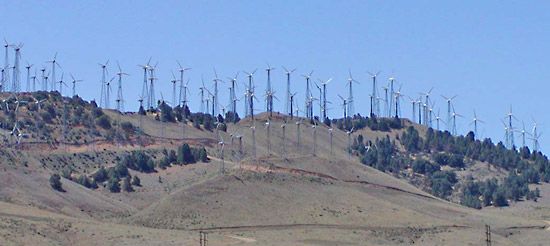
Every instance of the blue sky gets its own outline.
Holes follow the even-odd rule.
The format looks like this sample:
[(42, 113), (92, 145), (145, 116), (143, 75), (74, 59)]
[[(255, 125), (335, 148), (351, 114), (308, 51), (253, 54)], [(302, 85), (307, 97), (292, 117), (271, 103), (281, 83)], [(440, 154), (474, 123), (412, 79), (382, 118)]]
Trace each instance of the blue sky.
[[(274, 66), (273, 85), (283, 101), (284, 75), (281, 65), (298, 69), (293, 78), (293, 90), (298, 92), (299, 101), (302, 105), (305, 83), (299, 75), (314, 70), (314, 80), (331, 78), (329, 100), (334, 102), (329, 116), (341, 116), (337, 94), (347, 95), (344, 85), (349, 68), (361, 84), (355, 87), (356, 111), (368, 115), (371, 86), (367, 71), (382, 70), (380, 79), (384, 84), (392, 72), (402, 86), (404, 95), (418, 97), (420, 92), (433, 88), (437, 108), (441, 107), (441, 116), (445, 118), (445, 105), (440, 95), (458, 95), (455, 105), (456, 111), (466, 117), (458, 122), (458, 131), (464, 133), (468, 131), (474, 108), (484, 122), (479, 131), (482, 137), (491, 137), (497, 141), (504, 139), (504, 130), (500, 122), (512, 104), (520, 126), (522, 119), (531, 129), (533, 116), (544, 132), (550, 118), (545, 112), (548, 102), (550, 72), (545, 65), (550, 64), (550, 16), (547, 12), (550, 3), (542, 1), (274, 1), (86, 1), (3, 1), (0, 10), (0, 35), (12, 42), (23, 42), (22, 59), (42, 67), (57, 52), (63, 70), (85, 80), (79, 87), (79, 94), (88, 99), (99, 98), (101, 71), (97, 63), (110, 59), (113, 65), (118, 61), (131, 76), (125, 79), (126, 110), (135, 110), (143, 76), (137, 64), (145, 63), (150, 56), (158, 63), (158, 92), (162, 91), (165, 98), (171, 97), (170, 71), (177, 68), (176, 59), (193, 69), (188, 73), (192, 92), (191, 105), (193, 112), (199, 109), (198, 89), (201, 75), (208, 81), (213, 77), (212, 68), (216, 67), (221, 77), (233, 76), (237, 71), (259, 69), (256, 78), (257, 89), (265, 89), (266, 74), (264, 70), (267, 62)], [(410, 116), (411, 107), (407, 99), (401, 108), (405, 116)], [(282, 110), (284, 102), (276, 102), (275, 109)], [(221, 102), (227, 102), (228, 93), (221, 94)], [(541, 140), (542, 150), (548, 142), (543, 135)], [(220, 91), (227, 92), (225, 83)], [(111, 66), (111, 74), (115, 73), (115, 66)], [(240, 83), (245, 79), (241, 72)], [(518, 137), (515, 144), (522, 144)]]

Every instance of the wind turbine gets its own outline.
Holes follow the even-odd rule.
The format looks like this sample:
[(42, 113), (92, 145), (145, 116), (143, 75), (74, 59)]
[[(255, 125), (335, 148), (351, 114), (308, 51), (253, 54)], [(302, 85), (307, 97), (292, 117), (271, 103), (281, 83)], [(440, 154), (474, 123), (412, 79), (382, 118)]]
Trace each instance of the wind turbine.
[(33, 92), (36, 91), (36, 81), (37, 77), (36, 72), (36, 67), (34, 70), (34, 74), (35, 75), (31, 76), (32, 84), (32, 90)]
[(505, 132), (505, 147), (508, 148), (509, 148), (510, 144), (510, 129), (507, 125), (502, 119), (501, 122), (503, 124)]
[(270, 95), (274, 94), (272, 92), (271, 79), (271, 71), (275, 69), (268, 64), (267, 65), (266, 71), (267, 73), (267, 85), (266, 90), (265, 92), (267, 96), (266, 99), (266, 111), (271, 115), (273, 111), (273, 97)]
[(111, 83), (115, 78), (116, 77), (112, 77), (106, 84), (106, 89), (105, 104), (105, 108), (108, 109), (110, 108), (110, 94), (112, 90), (111, 87)]
[(373, 73), (372, 72), (368, 72), (371, 76), (373, 85), (372, 90), (372, 94), (371, 94), (373, 99), (371, 102), (372, 105), (371, 106), (375, 111), (376, 112), (376, 116), (379, 116), (380, 110), (379, 105), (376, 99), (377, 99), (377, 88), (376, 79), (377, 77), (380, 73), (380, 71)]
[(421, 95), (425, 97), (425, 101), (423, 107), (424, 105), (424, 113), (423, 111), (424, 117), (424, 125), (428, 126), (429, 124), (429, 110), (431, 92), (432, 92), (434, 88), (432, 87), (430, 90), (424, 93), (420, 93)]
[(100, 103), (100, 107), (106, 107), (106, 104), (105, 106), (104, 101), (108, 101), (105, 98), (105, 92), (106, 88), (105, 88), (107, 81), (106, 82), (107, 70), (107, 66), (109, 62), (109, 60), (107, 60), (104, 64), (98, 63), (102, 70), (101, 85), (101, 92)]
[(458, 135), (457, 130), (456, 121), (456, 117), (463, 117), (463, 116), (455, 112), (454, 107), (451, 109), (453, 110), (452, 117), (452, 132), (451, 134), (455, 136)]
[(218, 114), (219, 113), (218, 108), (218, 99), (219, 101), (218, 94), (218, 82), (224, 82), (220, 79), (219, 79), (215, 68), (213, 68), (215, 77), (213, 78), (214, 90), (213, 100), (212, 104), (213, 108), (213, 115), (215, 118), (217, 113)]
[(253, 76), (257, 69), (255, 69), (251, 72), (246, 72), (246, 71), (243, 73), (247, 74), (248, 80), (248, 85), (246, 89), (248, 93), (246, 94), (245, 105), (249, 107), (247, 107), (245, 112), (245, 116), (251, 116), (252, 120), (254, 116), (253, 113), (253, 103), (254, 97), (253, 99), (254, 91)]
[(13, 70), (13, 83), (12, 87), (13, 87), (12, 91), (16, 93), (20, 91), (20, 68), (21, 52), (20, 52), (22, 47), (24, 46), (21, 43), (17, 45), (12, 45), (15, 51), (14, 63)]
[(55, 89), (56, 76), (55, 71), (56, 66), (60, 68), (61, 68), (59, 64), (58, 64), (56, 59), (57, 55), (57, 52), (56, 52), (52, 60), (46, 62), (52, 63), (51, 75), (52, 81), (52, 91), (56, 90)]
[(416, 103), (417, 103), (416, 99), (414, 99), (410, 97), (408, 97), (410, 101), (410, 102), (412, 105), (412, 122), (416, 122)]
[[(149, 64), (151, 60), (151, 58), (150, 57), (148, 61), (146, 64), (142, 65), (137, 65), (142, 68), (144, 72), (143, 83), (142, 88), (142, 92), (140, 98), (142, 99), (147, 98), (147, 100), (149, 100), (148, 89), (148, 77), (147, 77), (150, 66)], [(150, 103), (151, 102), (147, 101), (147, 105), (150, 105)]]
[[(179, 61), (177, 61), (178, 67), (179, 65), (180, 78), (180, 82), (179, 101), (177, 102), (182, 102), (183, 105), (182, 104), (182, 108), (185, 108), (187, 101), (187, 84), (189, 83), (189, 79), (187, 82), (184, 87), (183, 80), (184, 71), (191, 70), (191, 68), (185, 68), (181, 65)], [(182, 97), (183, 97), (183, 101), (182, 101)]]
[(30, 70), (33, 65), (28, 63), (27, 61), (27, 66), (25, 67), (27, 72), (27, 78), (26, 85), (28, 93), (30, 90), (31, 92), (31, 87), (30, 80), (31, 82)]
[(474, 117), (471, 123), (469, 124), (472, 125), (473, 123), (474, 127), (474, 134), (477, 138), (478, 136), (478, 122), (481, 123), (486, 123), (482, 120), (478, 119), (475, 109), (474, 112)]
[(171, 72), (172, 76), (172, 80), (170, 81), (172, 84), (172, 102), (175, 104), (179, 104), (179, 101), (176, 100), (176, 89), (177, 81), (178, 81), (175, 76), (173, 72)]
[(342, 100), (342, 102), (341, 106), (343, 106), (343, 116), (345, 122), (347, 119), (347, 112), (348, 106), (347, 108), (348, 104), (347, 99), (344, 98), (340, 95), (337, 96)]
[(514, 138), (514, 128), (512, 122), (513, 119), (518, 119), (513, 115), (512, 111), (512, 107), (510, 104), (510, 110), (506, 117), (508, 119), (509, 137), (509, 144), (510, 144), (509, 148), (513, 148), (515, 147)]
[(394, 101), (393, 96), (395, 92), (394, 91), (394, 85), (395, 79), (392, 75), (389, 79), (390, 98), (389, 105), (388, 117), (391, 117), (391, 115), (393, 111), (393, 106), (394, 104), (393, 99)]
[(542, 133), (541, 131), (539, 134), (538, 130), (538, 126), (537, 123), (533, 118), (533, 120), (532, 137), (530, 138), (533, 142), (533, 152), (536, 152), (540, 151), (539, 138), (541, 137)]
[(292, 119), (292, 115), (293, 113), (291, 108), (292, 107), (290, 107), (292, 103), (291, 94), (290, 75), (297, 69), (294, 69), (290, 70), (283, 66), (283, 68), (285, 71), (286, 76), (287, 80), (286, 92), (285, 109), (289, 116), (290, 115)]
[(293, 112), (294, 98), (297, 93), (298, 92), (294, 92), (296, 93), (290, 94), (290, 114), (292, 120), (293, 118), (294, 113)]
[(353, 82), (354, 82), (358, 84), (360, 83), (352, 77), (351, 69), (350, 71), (349, 69), (348, 85), (349, 91), (349, 95), (347, 99), (348, 108), (347, 111), (348, 115), (352, 116), (354, 113), (354, 105), (353, 91), (352, 86)]
[(234, 116), (234, 120), (236, 119), (235, 115), (237, 111), (237, 107), (236, 103), (237, 99), (236, 94), (237, 78), (239, 74), (237, 71), (237, 74), (232, 78), (227, 78), (230, 80), (231, 86), (229, 87), (230, 89), (230, 105), (229, 103), (232, 113), (233, 111)]
[(158, 79), (155, 76), (155, 71), (158, 64), (158, 62), (153, 66), (149, 66), (148, 68), (150, 77), (148, 78), (149, 80), (149, 85), (148, 96), (149, 94), (148, 103), (148, 109), (151, 110), (153, 109), (153, 104), (154, 104), (156, 100), (155, 96), (154, 83), (154, 81)]
[[(319, 92), (319, 118), (321, 118), (323, 114), (324, 110), (323, 110), (322, 89), (315, 81), (314, 84), (318, 90)], [(318, 80), (321, 82), (323, 82), (320, 79)]]
[(311, 121), (313, 118), (313, 107), (311, 99), (310, 82), (311, 74), (312, 76), (313, 72), (312, 70), (309, 74), (302, 75), (306, 80), (305, 104), (306, 108), (306, 117), (310, 119)]
[(395, 117), (398, 118), (399, 118), (400, 112), (401, 112), (400, 107), (400, 98), (404, 96), (401, 92), (402, 85), (401, 84), (399, 88), (395, 93)]
[(329, 78), (329, 79), (323, 82), (324, 81), (318, 80), (321, 82), (322, 88), (322, 98), (321, 96), (322, 104), (322, 120), (326, 119), (327, 117), (327, 102), (328, 104), (326, 93), (327, 95), (327, 86), (332, 80), (332, 78)]
[(62, 89), (64, 85), (65, 86), (68, 87), (66, 83), (63, 81), (64, 73), (62, 73), (61, 79), (58, 81), (59, 85), (59, 92), (62, 96), (63, 95), (62, 93)]
[(525, 124), (522, 120), (522, 129), (518, 131), (515, 131), (521, 134), (522, 143), (522, 147), (526, 147), (527, 146), (526, 143), (526, 135), (530, 135), (531, 134), (527, 132), (525, 126)]
[[(388, 114), (389, 110), (389, 104), (388, 106), (389, 100), (388, 95), (389, 87), (387, 86), (383, 86), (382, 88), (384, 91), (384, 113), (381, 115), (388, 117), (390, 117), (390, 114)], [(413, 121), (414, 123), (414, 118)]]
[[(442, 95), (442, 97), (446, 100), (447, 104), (447, 127), (451, 126), (452, 114), (452, 107), (453, 109), (452, 101), (458, 96), (456, 95), (451, 97), (447, 97)], [(447, 130), (449, 130), (448, 128)]]
[(127, 76), (130, 75), (124, 72), (123, 72), (118, 62), (117, 61), (117, 65), (119, 70), (117, 74), (118, 78), (118, 82), (117, 97), (116, 101), (117, 103), (117, 110), (120, 112), (124, 111), (124, 102), (122, 88), (122, 78), (123, 76)]
[(4, 39), (5, 57), (5, 61), (4, 66), (2, 70), (2, 93), (4, 90), (8, 90), (7, 85), (7, 84), (9, 81), (9, 52), (8, 48), (12, 45), (8, 43), (6, 39)]

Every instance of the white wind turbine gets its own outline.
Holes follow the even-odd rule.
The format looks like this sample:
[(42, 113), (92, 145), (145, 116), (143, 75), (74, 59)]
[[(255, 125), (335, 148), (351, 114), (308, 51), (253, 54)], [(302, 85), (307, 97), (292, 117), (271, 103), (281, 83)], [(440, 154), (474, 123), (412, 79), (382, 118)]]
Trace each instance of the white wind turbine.
[(476, 138), (479, 138), (478, 133), (478, 122), (481, 123), (485, 123), (484, 121), (479, 119), (477, 116), (475, 109), (474, 111), (474, 116), (472, 122), (469, 124), (474, 126), (474, 134)]

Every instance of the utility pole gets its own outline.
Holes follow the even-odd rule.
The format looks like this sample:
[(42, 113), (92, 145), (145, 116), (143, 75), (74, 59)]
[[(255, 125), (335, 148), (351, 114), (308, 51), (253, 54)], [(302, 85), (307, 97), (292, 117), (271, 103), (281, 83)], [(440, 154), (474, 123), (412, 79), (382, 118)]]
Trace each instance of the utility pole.
[(486, 244), (487, 246), (491, 246), (492, 244), (491, 234), (491, 230), (489, 225), (485, 225), (486, 233)]

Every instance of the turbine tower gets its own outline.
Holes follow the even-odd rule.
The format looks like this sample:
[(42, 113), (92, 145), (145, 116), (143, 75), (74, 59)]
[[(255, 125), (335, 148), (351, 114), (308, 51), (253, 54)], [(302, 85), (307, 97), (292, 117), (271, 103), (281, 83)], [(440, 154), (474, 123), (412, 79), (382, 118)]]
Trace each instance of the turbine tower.
[(456, 95), (451, 97), (447, 97), (442, 95), (442, 96), (446, 101), (447, 103), (447, 130), (449, 130), (448, 127), (452, 126), (451, 125), (452, 115), (452, 107), (453, 109), (452, 101), (458, 96)]
[(392, 75), (389, 79), (390, 98), (389, 105), (388, 117), (390, 117), (393, 111), (394, 101), (393, 96), (395, 92), (394, 89), (394, 85), (395, 79)]
[(42, 89), (43, 91), (47, 91), (47, 75), (45, 73), (46, 69), (44, 67), (41, 69), (42, 85)]
[(21, 52), (21, 48), (23, 47), (23, 44), (13, 45), (12, 46), (14, 49), (15, 53), (13, 71), (13, 78), (12, 91), (16, 93), (21, 91), (20, 90), (20, 68)]
[(295, 93), (291, 94), (290, 97), (290, 115), (291, 119), (292, 119), (294, 115), (293, 110), (294, 102), (294, 98), (297, 93), (296, 91)]
[(283, 68), (285, 71), (286, 76), (287, 80), (286, 91), (285, 106), (285, 110), (289, 116), (290, 114), (291, 118), (293, 113), (292, 111), (291, 106), (292, 103), (291, 98), (291, 94), (290, 75), (297, 69), (294, 69), (290, 70), (283, 66)]
[[(149, 63), (150, 63), (151, 58), (149, 58), (149, 61), (144, 65), (137, 65), (142, 68), (144, 73), (142, 89), (141, 97), (140, 95), (141, 100), (146, 99), (147, 99), (146, 104), (146, 105), (150, 105), (148, 91), (148, 79), (147, 74), (148, 76), (148, 71), (150, 67)], [(145, 109), (148, 110), (149, 108)]]
[(377, 99), (377, 88), (376, 79), (377, 77), (380, 73), (380, 71), (379, 71), (375, 73), (368, 72), (370, 76), (371, 74), (372, 80), (372, 93), (371, 95), (373, 99), (371, 102), (372, 105), (370, 106), (374, 109), (376, 117), (377, 116), (379, 116), (380, 110), (379, 105)]
[(147, 105), (149, 110), (152, 110), (154, 106), (155, 100), (156, 102), (154, 87), (154, 81), (158, 79), (155, 76), (155, 71), (158, 64), (157, 62), (155, 65), (156, 66), (149, 66), (148, 68), (150, 77), (148, 78), (149, 80), (148, 101), (148, 105)]
[(395, 118), (399, 118), (400, 112), (401, 114), (400, 105), (400, 98), (404, 96), (401, 92), (401, 90), (402, 84), (397, 91), (395, 93)]
[(106, 82), (107, 71), (107, 67), (109, 60), (107, 60), (104, 64), (98, 63), (102, 70), (101, 85), (101, 92), (100, 103), (100, 107), (106, 107), (105, 103), (104, 105), (105, 97), (105, 92), (106, 88), (105, 88), (107, 81)]
[(172, 101), (171, 101), (174, 105), (174, 106), (180, 102), (176, 100), (176, 86), (178, 81), (175, 76), (173, 72), (172, 73), (172, 78), (174, 78), (170, 81), (172, 84)]
[(76, 90), (76, 83), (81, 82), (84, 80), (79, 80), (75, 79), (75, 78), (71, 73), (70, 75), (72, 79), (72, 94), (74, 98), (77, 95)]
[(55, 69), (57, 65), (60, 69), (61, 68), (59, 64), (58, 64), (56, 59), (57, 55), (57, 52), (56, 52), (52, 60), (48, 61), (46, 61), (52, 63), (51, 76), (52, 85), (51, 88), (52, 91), (55, 91), (55, 86), (56, 78)]
[(216, 113), (217, 115), (219, 113), (218, 108), (218, 99), (219, 101), (218, 92), (218, 82), (224, 82), (220, 79), (219, 79), (215, 68), (213, 69), (214, 71), (215, 77), (213, 78), (214, 90), (212, 105), (213, 116), (216, 117)]
[(105, 102), (104, 104), (106, 109), (109, 109), (110, 107), (110, 94), (112, 90), (111, 87), (111, 83), (115, 78), (116, 77), (112, 77), (106, 84), (105, 89), (106, 91)]
[(424, 93), (420, 93), (425, 97), (425, 101), (423, 105), (423, 111), (424, 119), (423, 117), (424, 124), (425, 126), (429, 126), (429, 109), (431, 92), (433, 91), (433, 86), (430, 90)]
[(26, 83), (27, 92), (30, 92), (31, 90), (31, 81), (30, 70), (33, 65), (28, 63), (27, 61), (27, 66), (25, 67), (27, 72)]
[(412, 106), (412, 122), (416, 122), (416, 99), (414, 99), (410, 97), (408, 97)]
[(512, 106), (510, 106), (510, 110), (506, 117), (508, 120), (509, 138), (509, 144), (511, 144), (507, 147), (512, 148), (516, 147), (515, 146), (514, 139), (514, 128), (512, 122), (513, 119), (518, 119), (513, 115), (512, 110)]
[(185, 107), (187, 103), (187, 84), (189, 83), (189, 79), (185, 85), (183, 84), (183, 80), (184, 72), (188, 70), (191, 70), (191, 68), (185, 68), (181, 65), (179, 61), (177, 61), (178, 67), (179, 65), (180, 79), (180, 85), (179, 98), (178, 102), (181, 102), (182, 104), (182, 108), (186, 108)]
[(117, 103), (117, 109), (119, 112), (123, 112), (124, 110), (124, 102), (122, 88), (122, 78), (123, 76), (127, 76), (130, 75), (124, 72), (123, 72), (120, 66), (117, 61), (117, 63), (119, 70), (117, 74), (118, 78), (118, 82), (117, 97), (116, 101)]
[(35, 67), (34, 74), (35, 75), (31, 76), (32, 84), (32, 90), (33, 92), (36, 91), (36, 80), (37, 76), (36, 72), (36, 68)]
[(533, 120), (532, 137), (530, 138), (533, 142), (533, 144), (532, 149), (533, 147), (533, 152), (537, 152), (540, 151), (539, 138), (541, 137), (542, 133), (539, 133), (538, 130), (537, 126), (537, 122), (533, 119)]
[(266, 71), (267, 73), (267, 85), (265, 93), (266, 93), (266, 110), (270, 115), (271, 117), (273, 110), (273, 93), (271, 83), (271, 71), (275, 69), (268, 64), (267, 65)]
[(313, 71), (310, 72), (310, 73), (306, 75), (302, 75), (306, 80), (305, 104), (306, 112), (306, 117), (311, 120), (313, 119), (313, 107), (311, 97), (312, 97), (310, 87), (310, 80), (311, 76), (313, 73)]
[(451, 134), (454, 136), (457, 136), (458, 134), (457, 132), (456, 117), (464, 117), (461, 115), (456, 113), (454, 109), (454, 108), (453, 106), (452, 121), (452, 130)]
[(67, 86), (65, 82), (63, 81), (64, 73), (62, 73), (61, 79), (58, 81), (59, 85), (59, 92), (62, 96), (63, 95), (62, 90), (63, 86)]
[(245, 112), (245, 116), (251, 116), (253, 119), (253, 109), (254, 91), (253, 76), (257, 69), (255, 69), (251, 72), (245, 72), (243, 73), (247, 74), (248, 80), (247, 93), (245, 93), (246, 98), (245, 99), (245, 106), (247, 106)]
[(474, 112), (474, 117), (471, 123), (469, 124), (472, 125), (473, 123), (474, 129), (474, 135), (477, 139), (478, 137), (478, 122), (481, 123), (485, 123), (484, 121), (479, 119), (477, 116), (475, 109)]
[(344, 123), (347, 119), (347, 113), (348, 107), (348, 103), (347, 99), (344, 98), (340, 95), (337, 96), (342, 100), (342, 104), (341, 105), (343, 108), (343, 113)]
[(322, 120), (326, 119), (327, 117), (327, 102), (328, 104), (326, 93), (327, 95), (327, 86), (332, 80), (332, 78), (327, 79), (329, 80), (322, 82), (324, 81), (318, 80), (321, 82), (322, 88), (322, 98), (321, 96), (322, 104)]
[(238, 99), (237, 100), (236, 93), (237, 78), (239, 74), (238, 72), (233, 78), (227, 78), (229, 79), (231, 84), (230, 89), (230, 109), (233, 113), (234, 114), (234, 118), (235, 120), (235, 115), (237, 111), (237, 107), (236, 103)]
[(348, 85), (349, 91), (349, 95), (347, 99), (347, 104), (348, 108), (347, 111), (348, 115), (353, 116), (354, 112), (354, 104), (353, 91), (352, 86), (353, 82), (359, 84), (359, 82), (355, 80), (352, 76), (351, 70), (349, 70)]
[(522, 143), (522, 147), (526, 147), (527, 146), (526, 143), (526, 136), (527, 134), (531, 135), (526, 131), (525, 124), (522, 120), (522, 129), (520, 131), (516, 131), (521, 134)]
[(9, 78), (9, 47), (12, 45), (8, 43), (6, 39), (4, 39), (5, 59), (4, 66), (2, 70), (2, 88), (1, 92), (3, 92), (9, 90), (8, 86)]

